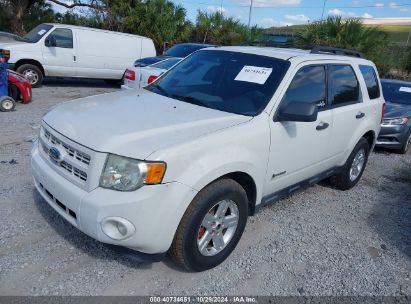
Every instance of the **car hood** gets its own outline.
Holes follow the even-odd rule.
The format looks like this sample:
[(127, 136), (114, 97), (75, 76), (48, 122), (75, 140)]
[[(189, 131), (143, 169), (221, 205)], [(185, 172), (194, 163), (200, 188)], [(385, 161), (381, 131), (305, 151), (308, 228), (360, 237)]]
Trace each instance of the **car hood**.
[(15, 41), (17, 40), (8, 41), (0, 40), (0, 49), (17, 48), (18, 48), (23, 45), (27, 45), (29, 43), (22, 41)]
[(251, 117), (238, 115), (210, 109), (176, 100), (141, 89), (137, 91), (133, 90), (128, 90), (93, 96), (65, 102), (54, 108), (43, 117), (44, 122), (56, 131), (76, 142), (97, 151), (111, 153), (141, 159), (145, 159), (155, 151), (189, 141), (229, 127), (249, 121)]
[(384, 118), (388, 118), (407, 117), (411, 117), (411, 105), (397, 103), (387, 102), (386, 103), (384, 115)]

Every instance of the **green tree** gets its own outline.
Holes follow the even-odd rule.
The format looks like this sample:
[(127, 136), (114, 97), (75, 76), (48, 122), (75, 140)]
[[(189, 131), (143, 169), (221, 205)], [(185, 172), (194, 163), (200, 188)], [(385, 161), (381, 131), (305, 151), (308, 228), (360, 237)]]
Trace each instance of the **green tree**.
[(127, 1), (115, 0), (108, 0), (107, 10), (104, 14), (104, 18), (105, 22), (104, 27), (109, 29), (141, 35), (151, 38), (155, 44), (157, 50), (162, 50), (164, 43), (170, 43), (186, 41), (189, 39), (192, 27), (192, 25), (186, 18), (186, 11), (181, 5), (176, 5), (172, 2), (167, 0)]
[(366, 26), (362, 24), (361, 20), (355, 18), (343, 20), (341, 17), (330, 17), (325, 20), (311, 23), (305, 27), (305, 29), (297, 33), (296, 38), (296, 43), (303, 46), (312, 45), (323, 45), (351, 49), (355, 49), (363, 53), (366, 57), (375, 62), (378, 67), (380, 74), (384, 75), (390, 71), (390, 64), (386, 57), (389, 56), (388, 43), (388, 37), (386, 33), (375, 26)]
[(262, 29), (256, 26), (252, 27), (250, 31), (248, 27), (232, 17), (228, 17), (220, 12), (209, 13), (202, 11), (198, 11), (195, 27), (193, 33), (193, 37), (196, 41), (204, 43), (209, 43), (223, 45), (236, 45), (244, 43), (248, 41), (256, 41), (263, 33)]

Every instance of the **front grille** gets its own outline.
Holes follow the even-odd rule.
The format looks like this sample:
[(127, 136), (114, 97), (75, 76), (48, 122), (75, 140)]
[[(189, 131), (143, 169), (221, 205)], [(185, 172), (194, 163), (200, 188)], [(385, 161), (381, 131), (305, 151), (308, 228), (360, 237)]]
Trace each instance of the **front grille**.
[(59, 139), (57, 138), (44, 128), (44, 135), (45, 137), (51, 144), (56, 145), (61, 145), (65, 150), (69, 156), (87, 165), (89, 165), (91, 160), (91, 157), (85, 153), (79, 151), (75, 149), (69, 145), (63, 142)]
[[(85, 182), (87, 181), (87, 173), (77, 168), (72, 166), (72, 165), (65, 161), (61, 161), (60, 163), (56, 163), (56, 165), (58, 165), (66, 171), (76, 177)], [(43, 151), (48, 155), (49, 149), (44, 143), (42, 140), (40, 140)]]

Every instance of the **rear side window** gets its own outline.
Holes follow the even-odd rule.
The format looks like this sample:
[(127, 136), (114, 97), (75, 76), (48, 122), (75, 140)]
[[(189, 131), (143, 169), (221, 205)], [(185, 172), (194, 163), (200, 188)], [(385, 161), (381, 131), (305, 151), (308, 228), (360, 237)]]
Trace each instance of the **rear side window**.
[(54, 39), (55, 41), (55, 47), (66, 48), (73, 48), (73, 35), (71, 30), (70, 29), (66, 29), (58, 28), (60, 29), (56, 29), (49, 35), (48, 39)]
[(359, 65), (360, 70), (365, 81), (367, 88), (368, 94), (370, 99), (375, 99), (380, 97), (380, 90), (375, 70), (372, 66), (364, 65)]
[(329, 95), (332, 106), (340, 106), (359, 102), (360, 98), (359, 84), (354, 71), (350, 65), (330, 65), (328, 70), (329, 72)]
[(295, 76), (287, 90), (284, 96), (282, 101), (281, 108), (283, 108), (290, 103), (295, 102), (302, 102), (306, 103), (317, 104), (320, 108), (325, 106), (326, 94), (326, 78), (325, 67), (321, 65), (317, 66), (307, 66), (300, 69)]

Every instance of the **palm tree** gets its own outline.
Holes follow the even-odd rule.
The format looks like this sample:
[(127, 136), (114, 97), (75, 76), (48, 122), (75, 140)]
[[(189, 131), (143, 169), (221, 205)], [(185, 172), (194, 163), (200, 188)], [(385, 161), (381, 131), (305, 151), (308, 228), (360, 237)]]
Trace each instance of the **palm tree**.
[(296, 43), (302, 46), (322, 45), (359, 50), (368, 58), (374, 61), (381, 71), (387, 71), (387, 60), (390, 54), (387, 54), (388, 38), (387, 34), (375, 26), (366, 26), (357, 18), (343, 19), (340, 17), (329, 17), (322, 21), (314, 22), (306, 26), (306, 28), (296, 34)]

